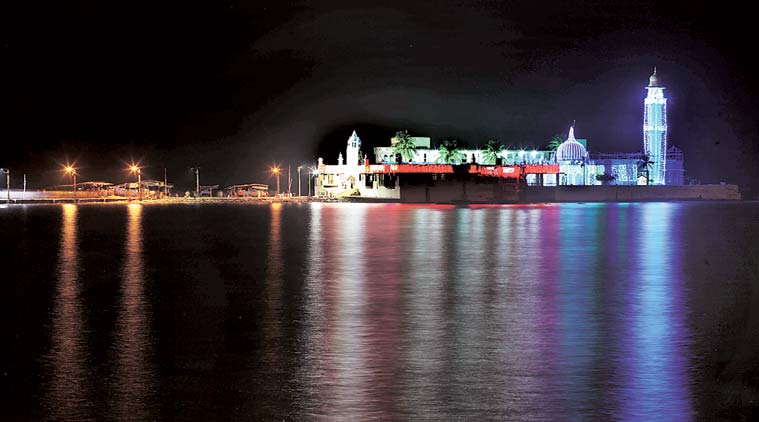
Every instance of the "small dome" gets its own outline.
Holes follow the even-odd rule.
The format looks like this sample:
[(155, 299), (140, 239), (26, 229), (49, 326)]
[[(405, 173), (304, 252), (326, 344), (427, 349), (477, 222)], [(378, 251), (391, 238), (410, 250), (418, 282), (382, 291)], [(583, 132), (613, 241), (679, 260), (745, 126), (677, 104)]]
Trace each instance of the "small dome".
[(577, 142), (574, 136), (574, 128), (571, 126), (567, 140), (558, 147), (556, 153), (556, 161), (567, 161), (584, 160), (587, 154), (585, 148), (581, 143)]
[(649, 87), (660, 87), (658, 77), (656, 73), (656, 68), (654, 68), (654, 72), (653, 73), (649, 78)]
[(576, 141), (566, 141), (559, 146), (557, 150), (556, 156), (558, 161), (575, 160), (584, 160), (586, 155), (586, 151), (582, 144)]

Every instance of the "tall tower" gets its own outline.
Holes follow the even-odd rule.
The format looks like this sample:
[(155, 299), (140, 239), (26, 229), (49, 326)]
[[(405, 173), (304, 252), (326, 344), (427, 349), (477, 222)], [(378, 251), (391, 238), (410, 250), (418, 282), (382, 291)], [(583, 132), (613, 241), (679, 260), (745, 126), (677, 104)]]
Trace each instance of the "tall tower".
[(349, 138), (347, 142), (346, 155), (346, 165), (353, 166), (359, 165), (360, 158), (361, 141), (357, 134), (355, 129), (352, 134)]
[(667, 134), (666, 105), (666, 99), (663, 92), (664, 88), (659, 81), (656, 72), (656, 67), (649, 79), (649, 84), (646, 88), (648, 92), (644, 102), (643, 140), (644, 148), (644, 152), (653, 163), (649, 172), (649, 184), (654, 185), (665, 185), (666, 176)]

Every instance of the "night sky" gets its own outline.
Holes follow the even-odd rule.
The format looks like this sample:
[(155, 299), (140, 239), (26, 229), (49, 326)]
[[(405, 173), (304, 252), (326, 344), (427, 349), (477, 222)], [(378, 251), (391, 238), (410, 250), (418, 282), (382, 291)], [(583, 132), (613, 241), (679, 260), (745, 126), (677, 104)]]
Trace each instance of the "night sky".
[(660, 1), (527, 2), (489, 1), (299, 1), (117, 2), (89, 1), (44, 3), (11, 0), (6, 8), (2, 48), (4, 79), (0, 166), (12, 169), (13, 187), (20, 187), (22, 173), (26, 173), (31, 188), (66, 182), (58, 163), (76, 160), (81, 180), (125, 181), (125, 164), (134, 159), (145, 165), (144, 177), (163, 178), (163, 167), (180, 187), (193, 185), (192, 166), (200, 166), (201, 184), (270, 183), (267, 166), (310, 164), (320, 156), (334, 164), (353, 128), (357, 130), (371, 159), (370, 147), (388, 144), (395, 131), (407, 128), (412, 135), (459, 139), (474, 147), (493, 137), (513, 147), (541, 147), (556, 133), (565, 134), (574, 119), (577, 138), (588, 138), (590, 152), (640, 151), (642, 147), (642, 104), (648, 77), (656, 65), (669, 99), (669, 142), (685, 150), (687, 175), (704, 183), (726, 181), (759, 190), (757, 89), (755, 56), (747, 46), (756, 39), (754, 16), (746, 10), (693, 3), (675, 5)]

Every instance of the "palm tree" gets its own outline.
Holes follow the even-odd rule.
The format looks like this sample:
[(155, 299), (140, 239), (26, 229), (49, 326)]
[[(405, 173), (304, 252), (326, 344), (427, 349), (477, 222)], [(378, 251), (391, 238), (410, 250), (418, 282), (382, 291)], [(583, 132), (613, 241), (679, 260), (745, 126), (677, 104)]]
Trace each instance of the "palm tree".
[(563, 143), (564, 139), (563, 141), (562, 135), (558, 134), (557, 134), (553, 136), (552, 136), (549, 141), (546, 147), (548, 150), (553, 151), (557, 150), (559, 146)]
[(393, 154), (400, 154), (403, 160), (407, 162), (412, 162), (415, 155), (416, 150), (416, 146), (413, 140), (410, 136), (407, 130), (405, 130), (396, 132), (396, 142), (393, 146)]
[(600, 181), (603, 185), (605, 185), (612, 181), (616, 179), (617, 178), (613, 175), (606, 173), (602, 173), (604, 174), (600, 174), (596, 175), (596, 180)]
[(438, 163), (449, 164), (453, 164), (464, 161), (466, 158), (461, 150), (462, 149), (459, 145), (457, 140), (453, 139), (454, 140), (446, 140), (441, 143), (438, 148), (439, 154), (437, 161)]
[(487, 143), (482, 153), (483, 158), (487, 164), (495, 164), (498, 158), (500, 158), (501, 154), (505, 149), (504, 145), (494, 139), (490, 139)]
[(646, 185), (650, 185), (650, 172), (653, 168), (654, 162), (650, 160), (650, 156), (647, 154), (643, 154), (642, 159), (638, 161), (638, 174), (644, 172), (646, 176)]

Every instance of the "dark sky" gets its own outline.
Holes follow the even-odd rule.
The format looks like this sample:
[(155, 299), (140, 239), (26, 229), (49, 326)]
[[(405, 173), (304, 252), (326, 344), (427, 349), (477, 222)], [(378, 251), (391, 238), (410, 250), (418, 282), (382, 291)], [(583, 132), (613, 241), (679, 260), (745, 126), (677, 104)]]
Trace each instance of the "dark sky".
[(331, 164), (355, 127), (367, 147), (386, 144), (397, 129), (408, 129), (411, 134), (435, 139), (456, 137), (476, 146), (492, 137), (512, 146), (542, 146), (554, 133), (564, 133), (575, 119), (577, 136), (588, 139), (590, 151), (639, 151), (642, 146), (642, 103), (648, 78), (654, 65), (668, 90), (670, 141), (685, 150), (687, 175), (705, 182), (727, 181), (744, 184), (758, 180), (757, 67), (747, 46), (756, 39), (755, 20), (747, 10), (690, 3), (678, 5), (661, 1), (523, 2), (495, 1), (299, 1), (117, 2), (90, 1), (44, 3), (10, 0), (4, 20), (3, 48), (5, 83), (1, 131), (0, 167), (10, 167), (14, 175), (28, 173), (30, 186), (37, 187), (63, 182), (57, 163), (76, 159), (81, 179), (123, 181), (126, 161), (141, 160), (147, 177), (163, 177), (164, 166), (177, 184), (188, 186), (194, 181), (188, 167), (201, 166), (201, 183), (267, 182), (267, 165), (311, 163), (321, 154)]

